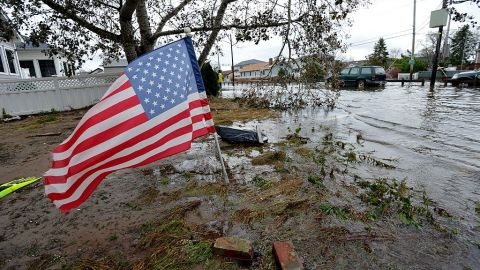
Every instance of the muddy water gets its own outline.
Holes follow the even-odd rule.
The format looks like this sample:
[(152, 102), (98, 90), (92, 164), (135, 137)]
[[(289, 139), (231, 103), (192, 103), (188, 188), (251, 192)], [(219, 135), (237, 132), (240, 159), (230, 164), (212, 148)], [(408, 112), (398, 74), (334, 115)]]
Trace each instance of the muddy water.
[[(351, 139), (351, 133), (361, 133), (365, 140), (364, 147), (366, 151), (372, 151), (376, 157), (395, 160), (396, 170), (383, 171), (381, 176), (376, 172), (358, 168), (356, 173), (365, 178), (373, 178), (385, 176), (406, 179), (409, 184), (419, 190), (424, 190), (443, 208), (460, 218), (462, 235), (466, 238), (480, 240), (480, 218), (475, 212), (475, 202), (480, 201), (480, 89), (448, 87), (438, 86), (434, 92), (429, 92), (429, 88), (413, 85), (403, 87), (399, 84), (388, 84), (385, 88), (372, 91), (343, 90), (334, 110), (313, 109), (309, 108), (293, 113), (284, 113), (281, 119), (259, 123), (262, 129), (268, 134), (271, 141), (275, 141), (288, 134), (288, 129), (293, 130), (298, 127), (302, 128), (301, 135), (310, 137), (313, 142), (320, 142), (322, 134), (315, 131), (324, 126), (328, 126), (335, 131), (336, 136)], [(226, 92), (225, 96), (231, 96), (233, 92)], [(258, 123), (249, 123), (250, 127)]]

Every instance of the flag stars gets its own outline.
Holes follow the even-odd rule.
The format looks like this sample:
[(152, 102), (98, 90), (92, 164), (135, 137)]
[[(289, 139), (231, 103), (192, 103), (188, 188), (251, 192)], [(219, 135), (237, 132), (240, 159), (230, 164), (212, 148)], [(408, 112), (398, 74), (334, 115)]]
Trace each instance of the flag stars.
[(149, 73), (149, 72), (146, 68), (143, 72), (145, 75)]
[(159, 58), (158, 56), (156, 59), (157, 62), (160, 62), (161, 60), (160, 56)]
[(154, 59), (151, 55), (149, 58), (149, 60), (153, 60)]
[(173, 51), (173, 48), (171, 47), (170, 46), (169, 51)]
[(185, 96), (184, 94), (181, 94), (180, 97), (181, 98), (183, 99)]
[(157, 75), (154, 71), (151, 75), (151, 76), (155, 78)]
[(175, 103), (175, 100), (173, 98), (169, 101), (173, 104)]
[(172, 70), (170, 73), (171, 76), (174, 76), (175, 74)]
[(170, 62), (167, 60), (165, 61), (164, 62), (165, 65), (169, 65)]
[(157, 71), (159, 69), (159, 65), (155, 65), (154, 67)]
[(155, 97), (158, 98), (160, 97), (160, 95), (157, 91), (157, 93), (155, 93)]
[(181, 84), (177, 83), (174, 85), (178, 88), (181, 86), (179, 85)]
[(163, 87), (162, 84), (158, 83), (160, 84), (157, 84), (157, 88), (161, 89)]
[(168, 69), (164, 68), (163, 67), (162, 72), (166, 73), (168, 71), (166, 70)]
[(139, 62), (138, 65), (139, 66), (143, 66), (143, 62)]
[(151, 63), (149, 62), (147, 62), (146, 66), (149, 67), (151, 66)]
[(131, 67), (129, 67), (126, 69), (130, 72), (134, 69)]
[(150, 80), (152, 81), (149, 81), (149, 83), (152, 87), (154, 85), (154, 81)]
[(146, 80), (145, 76), (144, 78), (143, 76), (141, 79), (142, 82), (145, 82)]
[(166, 107), (164, 106), (166, 105), (162, 104), (159, 106), (163, 109)]
[(149, 95), (152, 91), (149, 87), (146, 92), (147, 92)]
[(157, 101), (155, 101), (152, 103), (155, 108), (158, 104)]
[(163, 80), (166, 78), (164, 76), (160, 76), (160, 80), (164, 81)]
[(167, 95), (166, 97), (165, 95), (163, 98), (164, 101), (167, 101), (168, 99)]
[(156, 112), (152, 109), (150, 111), (151, 116), (152, 115)]
[(167, 57), (170, 58), (171, 58), (172, 55), (171, 54), (167, 54)]
[(141, 84), (138, 88), (140, 91), (143, 90), (143, 86)]
[(168, 93), (171, 91), (170, 88), (167, 88), (166, 91)]
[(175, 96), (178, 94), (177, 91), (174, 91), (173, 94)]
[(150, 101), (147, 97), (146, 99), (145, 97), (144, 102), (148, 104)]
[(174, 63), (173, 65), (172, 63), (172, 67), (175, 68), (178, 66)]
[(134, 80), (138, 78), (138, 77), (135, 73), (132, 77)]
[(177, 79), (181, 80), (179, 79), (181, 79), (181, 75), (177, 75)]
[(169, 84), (172, 84), (173, 82), (170, 78), (168, 81)]

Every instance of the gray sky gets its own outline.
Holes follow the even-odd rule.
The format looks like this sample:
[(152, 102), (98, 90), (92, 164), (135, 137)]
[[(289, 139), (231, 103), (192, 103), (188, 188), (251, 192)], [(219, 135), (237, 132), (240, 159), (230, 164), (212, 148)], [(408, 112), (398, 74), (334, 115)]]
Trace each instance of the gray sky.
[[(345, 30), (351, 37), (346, 41), (350, 45), (345, 54), (339, 55), (339, 57), (348, 60), (363, 60), (366, 56), (372, 52), (374, 44), (381, 36), (385, 38), (388, 50), (397, 48), (404, 52), (412, 47), (413, 4), (414, 0), (371, 0), (371, 4), (362, 8), (350, 16), (354, 21), (352, 27)], [(268, 61), (268, 58), (276, 56), (280, 49), (281, 41), (278, 37), (265, 42), (261, 42), (257, 45), (250, 43), (242, 43), (238, 44), (233, 48), (234, 59), (234, 63), (253, 58)], [(422, 47), (422, 42), (429, 31), (437, 33), (438, 29), (429, 29), (430, 11), (441, 8), (442, 0), (417, 0), (416, 27), (416, 52)], [(229, 68), (231, 60), (230, 47), (227, 42), (222, 42), (221, 45), (224, 55), (220, 57), (220, 62), (224, 70)], [(459, 11), (470, 13), (480, 20), (480, 9), (469, 3), (464, 3), (456, 6)], [(84, 68), (88, 70), (95, 69), (101, 62), (97, 56), (93, 61), (88, 61)], [(463, 24), (452, 22), (451, 29), (451, 34)], [(210, 58), (211, 62), (216, 65), (218, 61), (216, 56)]]

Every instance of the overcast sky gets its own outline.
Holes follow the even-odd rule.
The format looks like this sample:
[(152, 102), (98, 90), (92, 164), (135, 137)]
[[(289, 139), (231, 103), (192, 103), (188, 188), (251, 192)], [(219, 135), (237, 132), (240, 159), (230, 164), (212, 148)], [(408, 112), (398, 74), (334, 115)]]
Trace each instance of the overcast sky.
[[(350, 33), (350, 38), (346, 41), (350, 45), (346, 53), (338, 56), (346, 60), (363, 60), (366, 56), (372, 52), (374, 44), (381, 37), (385, 38), (388, 50), (397, 48), (404, 52), (412, 47), (413, 4), (414, 0), (371, 0), (371, 4), (360, 9), (351, 16), (353, 23), (352, 27), (345, 32)], [(251, 43), (245, 43), (237, 44), (233, 49), (234, 59), (234, 63), (254, 58), (261, 60), (268, 61), (268, 58), (276, 56), (280, 50), (281, 42), (279, 38), (275, 38), (268, 41), (262, 42), (258, 45)], [(442, 0), (417, 0), (416, 21), (416, 52), (420, 49), (425, 36), (430, 31), (437, 33), (438, 29), (429, 29), (430, 11), (441, 8)], [(224, 70), (229, 68), (231, 60), (230, 45), (225, 41), (221, 45), (224, 54), (220, 58), (220, 62)], [(459, 11), (470, 13), (480, 20), (480, 9), (469, 3), (464, 3), (456, 6)], [(88, 70), (95, 69), (101, 62), (97, 56), (94, 61), (90, 61), (83, 67)], [(452, 21), (450, 36), (461, 24)], [(216, 56), (209, 59), (216, 65), (218, 61)]]
[[(363, 60), (366, 56), (372, 52), (374, 44), (381, 37), (385, 38), (388, 50), (395, 48), (399, 48), (404, 52), (412, 47), (413, 4), (414, 0), (371, 0), (371, 4), (363, 8), (352, 14), (353, 24), (351, 28), (347, 31), (351, 35), (347, 42), (350, 45), (346, 53), (339, 56), (347, 60)], [(279, 40), (271, 40), (257, 45), (243, 43), (234, 48), (234, 63), (253, 58), (268, 61), (268, 57), (274, 57), (279, 52), (281, 44)], [(430, 11), (442, 8), (441, 7), (442, 0), (417, 0), (416, 21), (416, 51), (421, 48), (422, 42), (429, 31), (437, 32), (439, 29), (429, 29)], [(466, 3), (457, 6), (459, 11), (468, 12), (480, 19), (480, 9), (473, 5)], [(230, 64), (230, 49), (228, 43), (224, 43), (222, 47), (225, 54), (220, 59), (221, 64), (226, 70)], [(452, 22), (451, 29), (455, 30), (462, 24)], [(213, 56), (212, 62), (216, 64), (218, 58)]]

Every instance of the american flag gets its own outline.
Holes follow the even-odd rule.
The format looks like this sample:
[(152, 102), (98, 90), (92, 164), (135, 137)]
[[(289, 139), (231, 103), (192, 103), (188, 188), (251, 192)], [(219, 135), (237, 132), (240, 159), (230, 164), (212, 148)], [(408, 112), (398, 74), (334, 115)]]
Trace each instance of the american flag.
[(82, 204), (106, 176), (116, 170), (141, 166), (171, 155), (188, 150), (195, 138), (215, 132), (209, 106), (194, 49), (190, 37), (186, 37), (157, 49), (137, 59), (128, 65), (122, 74), (107, 91), (100, 101), (85, 114), (72, 134), (62, 143), (53, 150), (53, 161), (51, 167), (44, 175), (46, 194), (63, 213)]

